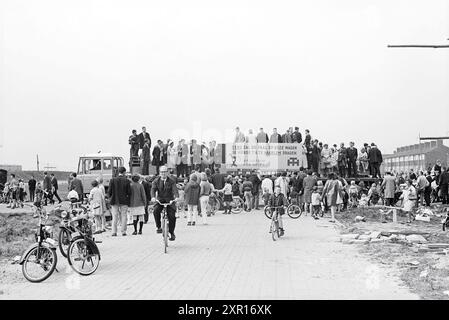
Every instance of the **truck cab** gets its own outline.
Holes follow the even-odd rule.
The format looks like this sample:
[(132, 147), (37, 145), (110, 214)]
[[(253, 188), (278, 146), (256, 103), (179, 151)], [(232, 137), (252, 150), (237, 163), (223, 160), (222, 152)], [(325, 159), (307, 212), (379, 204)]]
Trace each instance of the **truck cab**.
[(122, 157), (116, 156), (110, 153), (99, 153), (95, 154), (89, 154), (80, 156), (78, 166), (77, 177), (82, 181), (84, 189), (84, 193), (89, 193), (92, 188), (91, 182), (99, 177), (103, 178), (103, 184), (107, 191), (109, 184), (110, 180), (118, 175), (118, 168), (124, 165), (124, 160)]

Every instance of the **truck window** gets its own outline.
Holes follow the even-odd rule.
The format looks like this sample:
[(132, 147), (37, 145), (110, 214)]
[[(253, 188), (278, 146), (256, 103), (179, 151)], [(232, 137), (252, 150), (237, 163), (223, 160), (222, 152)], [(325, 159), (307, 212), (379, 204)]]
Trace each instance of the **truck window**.
[(100, 171), (101, 169), (101, 159), (85, 159), (83, 163), (83, 173), (85, 174), (94, 173), (91, 171)]
[(103, 170), (111, 170), (112, 168), (112, 166), (111, 159), (104, 159), (103, 162)]

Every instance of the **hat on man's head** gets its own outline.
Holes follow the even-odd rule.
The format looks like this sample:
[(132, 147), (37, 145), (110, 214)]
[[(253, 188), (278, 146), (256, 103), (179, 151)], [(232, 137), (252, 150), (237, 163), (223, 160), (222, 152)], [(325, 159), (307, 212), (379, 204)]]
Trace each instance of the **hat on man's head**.
[(295, 127), (295, 130), (299, 130), (299, 127)]

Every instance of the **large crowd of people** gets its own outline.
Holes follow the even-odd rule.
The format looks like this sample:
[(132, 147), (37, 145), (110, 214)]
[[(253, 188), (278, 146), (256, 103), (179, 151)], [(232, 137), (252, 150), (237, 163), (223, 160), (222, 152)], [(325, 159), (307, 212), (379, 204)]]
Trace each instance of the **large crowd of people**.
[[(448, 204), (449, 171), (439, 161), (427, 171), (400, 173), (387, 172), (382, 177), (379, 170), (383, 155), (374, 143), (366, 143), (359, 151), (351, 141), (348, 148), (343, 144), (331, 146), (312, 138), (309, 130), (305, 130), (304, 141), (298, 127), (290, 128), (281, 136), (275, 127), (270, 137), (261, 127), (258, 135), (249, 130), (246, 136), (237, 126), (233, 143), (300, 143), (305, 157), (304, 165), (297, 171), (286, 171), (267, 174), (257, 170), (250, 170), (244, 174), (240, 172), (231, 174), (225, 172), (219, 165), (216, 141), (199, 145), (193, 138), (188, 145), (183, 138), (176, 145), (170, 140), (165, 144), (159, 139), (150, 156), (151, 138), (144, 126), (140, 135), (134, 130), (128, 141), (131, 145), (130, 156), (140, 158), (144, 164), (141, 174), (127, 175), (125, 167), (119, 167), (117, 177), (111, 178), (107, 191), (100, 176), (94, 180), (88, 198), (91, 203), (95, 218), (96, 233), (105, 232), (108, 228), (106, 216), (110, 211), (112, 236), (116, 236), (120, 232), (124, 237), (127, 233), (127, 221), (131, 216), (134, 229), (133, 235), (142, 234), (143, 226), (148, 222), (151, 208), (156, 226), (156, 232), (161, 233), (161, 206), (157, 202), (175, 201), (167, 210), (169, 225), (170, 241), (175, 239), (176, 218), (184, 217), (188, 226), (195, 226), (200, 215), (204, 224), (209, 224), (210, 200), (217, 194), (222, 195), (222, 214), (231, 214), (231, 201), (238, 196), (244, 203), (244, 211), (250, 212), (263, 206), (280, 207), (290, 203), (297, 204), (303, 212), (318, 220), (320, 211), (331, 212), (331, 221), (335, 221), (335, 213), (351, 207), (375, 205), (396, 206), (399, 202), (403, 210), (409, 214), (409, 220), (413, 219), (413, 211), (420, 206), (430, 206), (432, 201), (440, 201), (444, 204)], [(42, 183), (32, 178), (28, 183), (30, 201), (42, 201), (45, 205), (55, 203), (54, 197), (61, 203), (58, 193), (58, 182), (54, 175), (45, 173)], [(10, 207), (24, 206), (25, 182), (12, 175), (4, 190)], [(75, 201), (84, 198), (84, 185), (75, 172), (71, 173), (68, 186), (69, 198)], [(156, 165), (156, 175), (149, 175), (149, 163)], [(363, 179), (355, 179), (361, 176), (368, 177), (375, 182), (367, 186)]]
[[(275, 127), (269, 136), (261, 127), (256, 135), (251, 128), (246, 135), (237, 126), (232, 143), (246, 143), (250, 144), (265, 143), (296, 143), (301, 144), (302, 154), (301, 164), (305, 168), (312, 170), (320, 176), (328, 177), (329, 173), (335, 173), (343, 177), (356, 177), (360, 175), (366, 175), (381, 178), (380, 167), (383, 161), (382, 154), (375, 143), (365, 143), (359, 150), (355, 147), (355, 143), (351, 141), (347, 148), (344, 143), (336, 144), (330, 144), (313, 139), (308, 128), (304, 132), (304, 139), (298, 127), (289, 127), (282, 136)], [(130, 158), (140, 160), (142, 168), (142, 174), (147, 175), (149, 171), (149, 164), (155, 166), (158, 175), (160, 166), (165, 165), (179, 177), (187, 177), (193, 170), (203, 172), (207, 167), (214, 173), (218, 164), (221, 163), (221, 154), (216, 141), (198, 143), (196, 139), (188, 141), (181, 139), (176, 143), (168, 138), (165, 144), (162, 140), (158, 140), (151, 153), (151, 139), (146, 127), (142, 127), (142, 132), (138, 135), (136, 130), (132, 130), (132, 134), (129, 138), (130, 150)]]

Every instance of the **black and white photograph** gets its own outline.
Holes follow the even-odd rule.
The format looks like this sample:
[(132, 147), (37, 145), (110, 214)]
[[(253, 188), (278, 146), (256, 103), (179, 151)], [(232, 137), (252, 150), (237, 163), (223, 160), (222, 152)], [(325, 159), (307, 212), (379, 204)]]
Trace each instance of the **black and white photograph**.
[(172, 301), (166, 311), (190, 319), (240, 316), (277, 316), (282, 301), (449, 300), (449, 0), (327, 0), (131, 1), (102, 0), (57, 1), (2, 0), (0, 8), (0, 300), (71, 300)]

